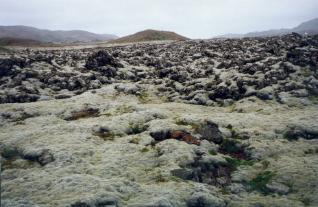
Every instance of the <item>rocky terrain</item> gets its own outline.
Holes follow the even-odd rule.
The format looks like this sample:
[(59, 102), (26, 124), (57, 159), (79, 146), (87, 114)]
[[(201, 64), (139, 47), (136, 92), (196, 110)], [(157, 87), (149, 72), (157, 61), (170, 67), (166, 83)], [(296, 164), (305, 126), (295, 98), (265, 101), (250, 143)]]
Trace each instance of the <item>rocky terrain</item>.
[(192, 40), (171, 42), (113, 45), (106, 48), (22, 50), (16, 51), (14, 55), (3, 52), (0, 57), (0, 118), (1, 186), (2, 206), (7, 207), (111, 207), (238, 207), (265, 207), (318, 206), (318, 73), (318, 36), (301, 36), (296, 33), (279, 37), (196, 41)]

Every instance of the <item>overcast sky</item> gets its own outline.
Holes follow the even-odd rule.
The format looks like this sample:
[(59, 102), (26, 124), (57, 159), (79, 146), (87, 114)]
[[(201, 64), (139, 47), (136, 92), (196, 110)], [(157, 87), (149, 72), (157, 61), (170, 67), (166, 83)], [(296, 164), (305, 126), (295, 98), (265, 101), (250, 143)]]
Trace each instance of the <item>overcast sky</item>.
[(318, 0), (0, 0), (0, 25), (21, 25), (34, 26), (40, 28), (59, 30), (81, 29), (98, 33), (106, 33), (115, 34), (121, 36), (137, 32), (146, 29), (170, 30), (192, 38), (209, 38), (216, 35), (228, 33), (243, 33), (262, 30), (278, 28), (288, 28), (293, 27), (302, 22), (318, 17)]

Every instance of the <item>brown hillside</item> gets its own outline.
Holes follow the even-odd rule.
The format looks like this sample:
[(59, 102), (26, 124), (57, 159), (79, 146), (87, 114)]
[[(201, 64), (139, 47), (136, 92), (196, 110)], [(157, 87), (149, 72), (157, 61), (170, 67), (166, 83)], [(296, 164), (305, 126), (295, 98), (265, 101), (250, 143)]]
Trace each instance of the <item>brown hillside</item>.
[(39, 41), (34, 40), (30, 39), (15, 38), (5, 37), (4, 38), (0, 38), (0, 46), (40, 46), (45, 45), (45, 44)]
[(172, 40), (185, 40), (189, 39), (185, 37), (180, 35), (173, 32), (167, 31), (150, 30), (146, 30), (144, 31), (143, 31), (130, 35), (114, 40), (110, 41), (110, 43), (120, 43), (139, 42), (153, 41)]

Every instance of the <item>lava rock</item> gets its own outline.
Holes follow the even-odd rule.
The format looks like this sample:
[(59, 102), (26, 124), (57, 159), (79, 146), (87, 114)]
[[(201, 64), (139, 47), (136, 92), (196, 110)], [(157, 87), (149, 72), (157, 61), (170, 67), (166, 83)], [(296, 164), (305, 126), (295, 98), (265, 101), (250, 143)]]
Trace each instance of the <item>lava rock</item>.
[(213, 195), (202, 193), (195, 193), (188, 199), (187, 203), (187, 207), (224, 207), (226, 206), (225, 203), (222, 199), (218, 198)]
[(196, 129), (196, 133), (200, 134), (203, 140), (204, 139), (213, 142), (217, 144), (218, 144), (222, 143), (223, 139), (223, 137), (222, 133), (219, 129), (218, 125), (215, 123), (211, 121), (207, 121), (203, 123), (199, 125), (200, 126)]
[(107, 52), (103, 50), (101, 50), (97, 52), (92, 54), (93, 55), (89, 56), (86, 62), (85, 67), (88, 69), (94, 69), (98, 68), (102, 66), (111, 66), (116, 68), (118, 67), (122, 67), (122, 65), (112, 56)]

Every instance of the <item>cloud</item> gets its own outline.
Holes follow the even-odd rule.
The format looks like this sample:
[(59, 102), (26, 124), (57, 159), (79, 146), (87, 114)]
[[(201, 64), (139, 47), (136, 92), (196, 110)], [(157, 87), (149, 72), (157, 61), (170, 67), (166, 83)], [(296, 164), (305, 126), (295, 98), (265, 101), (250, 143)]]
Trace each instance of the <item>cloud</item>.
[(208, 38), (218, 34), (231, 33), (243, 33), (253, 31), (270, 29), (274, 28), (293, 27), (304, 21), (317, 17), (318, 4), (318, 0), (204, 0), (44, 0), (29, 0), (25, 1), (17, 0), (0, 0), (0, 25), (26, 25), (50, 29), (82, 29), (94, 32), (103, 33), (110, 33), (120, 35), (127, 35), (147, 28), (166, 30), (172, 30), (189, 37), (196, 38)]

